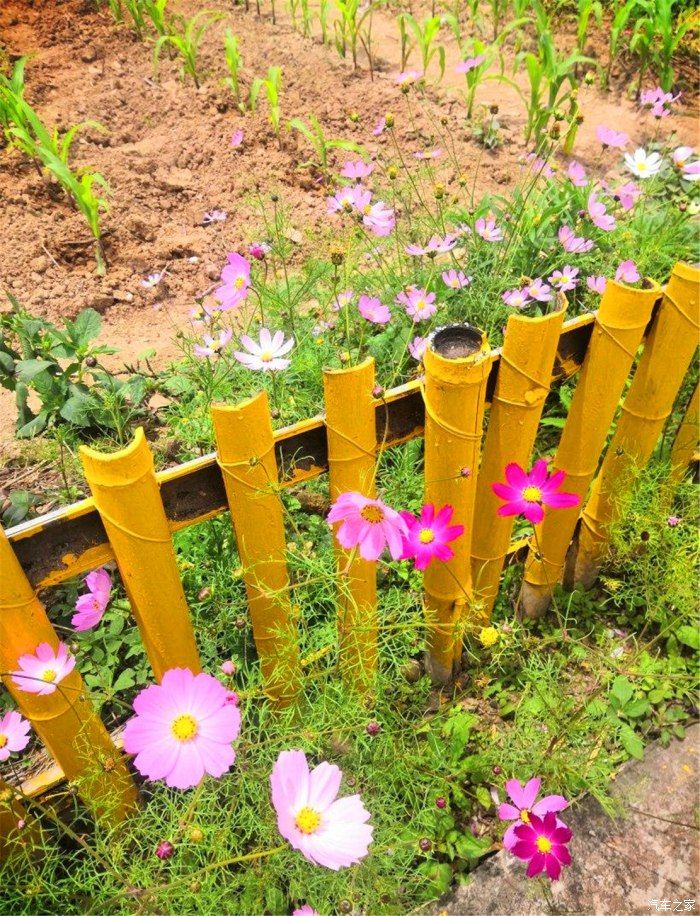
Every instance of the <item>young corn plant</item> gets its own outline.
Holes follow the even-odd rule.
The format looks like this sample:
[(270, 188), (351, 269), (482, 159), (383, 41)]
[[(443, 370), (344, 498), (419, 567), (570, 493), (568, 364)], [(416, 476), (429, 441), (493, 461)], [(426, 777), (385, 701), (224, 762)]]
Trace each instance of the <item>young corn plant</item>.
[(592, 16), (595, 20), (599, 28), (602, 22), (602, 5), (600, 0), (578, 0), (577, 21), (577, 46), (579, 53), (583, 53), (585, 48), (591, 18)]
[(138, 0), (142, 9), (149, 19), (153, 28), (158, 36), (162, 37), (172, 33), (173, 27), (166, 10), (168, 0)]
[(640, 57), (637, 92), (641, 91), (645, 74), (651, 63), (658, 76), (659, 83), (664, 91), (670, 91), (675, 81), (674, 57), (679, 46), (685, 35), (691, 27), (697, 28), (697, 18), (693, 22), (692, 11), (688, 11), (676, 21), (674, 14), (675, 5), (674, 0), (649, 0), (641, 3), (644, 13), (635, 23), (629, 48)]
[(224, 45), (226, 66), (229, 74), (223, 81), (224, 85), (230, 89), (238, 106), (241, 107), (241, 98), (239, 76), (242, 60), (240, 52), (238, 38), (232, 33), (231, 29), (227, 29), (224, 36)]
[(426, 74), (430, 64), (437, 53), (440, 75), (439, 81), (443, 79), (445, 68), (445, 48), (441, 45), (435, 45), (435, 40), (439, 33), (441, 26), (441, 19), (437, 16), (423, 18), (423, 22), (419, 23), (414, 16), (407, 12), (402, 12), (398, 18), (400, 31), (402, 70), (405, 68), (411, 48), (409, 32), (413, 35), (415, 46), (419, 49), (423, 73)]
[(610, 75), (613, 64), (617, 57), (620, 46), (620, 41), (631, 17), (639, 5), (639, 0), (626, 0), (617, 10), (610, 25), (608, 49), (608, 61), (606, 66), (602, 73), (601, 83), (603, 88), (607, 89), (609, 85)]
[(182, 58), (182, 77), (189, 75), (193, 80), (196, 88), (200, 87), (200, 74), (198, 70), (197, 61), (200, 43), (207, 29), (215, 22), (223, 18), (224, 13), (202, 10), (187, 20), (170, 20), (169, 28), (179, 28), (179, 32), (172, 31), (159, 37), (155, 44), (153, 54), (154, 70), (157, 76), (160, 55), (165, 47), (172, 48)]
[(328, 44), (328, 17), (330, 5), (330, 0), (319, 0), (318, 9), (319, 21), (321, 32), (321, 40), (323, 45)]
[[(334, 4), (340, 17), (335, 20), (335, 41), (336, 47), (341, 56), (345, 57), (349, 47), (354, 70), (357, 70), (357, 52), (360, 45), (364, 48), (368, 58), (371, 75), (373, 79), (373, 64), (371, 52), (371, 16), (374, 8), (371, 2), (363, 6), (359, 0), (334, 0)], [(363, 31), (366, 21), (367, 29)]]
[(313, 14), (309, 5), (309, 0), (300, 0), (302, 23), (302, 35), (306, 38), (311, 38), (311, 26), (313, 18)]
[(268, 116), (275, 136), (281, 147), (281, 117), (280, 98), (282, 75), (282, 69), (278, 66), (271, 66), (265, 79), (256, 78), (251, 85), (249, 104), (251, 112), (256, 109), (258, 96), (262, 88), (265, 92), (269, 111)]
[(122, 0), (124, 8), (128, 14), (130, 21), (130, 27), (140, 41), (143, 39), (146, 28), (146, 20), (143, 0)]
[(314, 114), (310, 114), (308, 125), (303, 119), (295, 118), (288, 122), (288, 130), (302, 133), (314, 151), (315, 159), (302, 163), (302, 166), (315, 166), (321, 169), (325, 177), (328, 177), (329, 171), (328, 155), (331, 150), (343, 150), (357, 153), (361, 155), (365, 152), (362, 146), (349, 140), (327, 138), (320, 123)]

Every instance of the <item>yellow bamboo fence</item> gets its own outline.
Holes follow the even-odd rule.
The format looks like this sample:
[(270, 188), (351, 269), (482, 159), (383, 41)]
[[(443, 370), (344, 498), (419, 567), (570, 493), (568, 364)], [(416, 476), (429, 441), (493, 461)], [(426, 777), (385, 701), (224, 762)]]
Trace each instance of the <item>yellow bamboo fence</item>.
[(676, 479), (682, 477), (690, 463), (696, 458), (698, 449), (698, 432), (700, 420), (700, 386), (696, 385), (686, 410), (684, 418), (676, 434), (671, 453), (671, 474)]
[[(273, 432), (265, 393), (237, 405), (212, 407), (217, 452), (155, 474), (152, 455), (141, 430), (127, 447), (111, 455), (80, 449), (91, 497), (0, 533), (0, 672), (20, 712), (29, 719), (54, 764), (18, 784), (13, 774), (2, 774), (14, 795), (0, 787), (0, 827), (11, 846), (22, 811), (32, 818), (32, 800), (67, 778), (93, 814), (118, 822), (133, 809), (137, 796), (117, 740), (111, 740), (76, 669), (48, 697), (22, 691), (11, 680), (20, 656), (45, 641), (55, 649), (59, 641), (38, 592), (111, 562), (117, 565), (156, 678), (175, 665), (200, 670), (196, 639), (179, 576), (172, 540), (175, 532), (230, 510), (265, 690), (275, 705), (291, 703), (301, 688), (299, 645), (291, 603), (281, 491), (329, 471), (332, 497), (350, 488), (371, 497), (375, 494), (376, 454), (425, 434), (425, 501), (454, 506), (454, 522), (466, 526), (450, 563), (429, 566), (424, 577), (428, 672), (442, 684), (459, 668), (463, 633), (488, 619), (505, 558), (526, 559), (523, 602), (529, 614), (547, 607), (582, 508), (547, 514), (530, 546), (526, 539), (511, 541), (511, 522), (498, 517), (491, 487), (510, 460), (529, 465), (544, 400), (550, 387), (581, 373), (553, 465), (567, 472), (567, 488), (580, 494), (586, 517), (608, 523), (597, 507), (620, 474), (617, 447), (623, 442), (636, 460), (648, 458), (678, 393), (696, 337), (698, 271), (678, 264), (663, 298), (655, 285), (633, 290), (610, 281), (598, 313), (565, 321), (562, 310), (540, 319), (511, 318), (502, 350), (489, 351), (481, 333), (462, 325), (437, 332), (425, 357), (425, 376), (373, 398), (374, 363), (324, 374), (326, 414)], [(374, 565), (339, 550), (338, 625), (341, 667), (348, 684), (368, 688), (376, 668), (377, 616)], [(672, 462), (684, 468), (696, 453), (698, 398), (696, 390), (673, 446)], [(604, 459), (591, 496), (586, 502), (626, 382), (646, 332), (646, 342), (610, 452)], [(481, 443), (485, 414), (490, 419), (482, 456)]]

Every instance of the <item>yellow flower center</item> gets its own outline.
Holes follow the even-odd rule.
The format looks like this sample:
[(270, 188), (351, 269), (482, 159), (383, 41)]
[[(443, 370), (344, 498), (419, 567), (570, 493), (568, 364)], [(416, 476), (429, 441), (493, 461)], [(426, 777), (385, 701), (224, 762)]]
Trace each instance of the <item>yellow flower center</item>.
[(520, 818), (524, 824), (530, 824), (530, 812), (526, 809), (522, 809), (520, 813)]
[(368, 204), (363, 207), (363, 211), (362, 211), (364, 215), (370, 215), (371, 211), (371, 206), (372, 205)]
[(384, 518), (384, 515), (381, 509), (375, 505), (367, 505), (360, 512), (361, 517), (366, 521), (372, 524), (376, 524), (382, 522)]
[(45, 669), (41, 675), (41, 679), (46, 682), (54, 682), (57, 676), (57, 672), (53, 669)]
[(272, 352), (268, 350), (261, 352), (260, 357), (261, 361), (265, 362), (269, 362), (274, 358)]
[(542, 494), (540, 488), (535, 486), (526, 486), (522, 492), (523, 499), (528, 502), (540, 502), (542, 498)]
[(545, 854), (550, 852), (552, 848), (552, 844), (550, 840), (545, 837), (541, 836), (537, 838), (536, 844), (537, 848), (540, 852)]
[(239, 276), (235, 281), (234, 285), (237, 289), (241, 289), (244, 285), (245, 283), (245, 279), (243, 276)]
[(0, 734), (0, 749), (2, 749), (8, 743), (8, 739), (6, 735), (2, 734)]
[(637, 164), (637, 169), (642, 172), (646, 170), (648, 165), (644, 162), (639, 161)]
[(313, 809), (308, 807), (304, 807), (296, 814), (295, 823), (298, 829), (303, 833), (308, 835), (314, 833), (318, 828), (321, 822), (321, 817), (319, 813)]
[(186, 742), (192, 740), (198, 734), (198, 722), (191, 714), (182, 714), (174, 719), (171, 724), (171, 731), (174, 737), (180, 741)]
[(419, 541), (423, 544), (429, 544), (433, 542), (435, 538), (434, 532), (429, 528), (425, 528), (420, 531), (419, 536)]

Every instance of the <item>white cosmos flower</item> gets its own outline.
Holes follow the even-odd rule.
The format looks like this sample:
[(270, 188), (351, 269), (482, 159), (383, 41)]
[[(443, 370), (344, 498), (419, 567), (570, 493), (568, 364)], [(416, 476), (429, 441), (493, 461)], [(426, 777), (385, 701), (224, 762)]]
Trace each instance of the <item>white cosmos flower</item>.
[(261, 328), (258, 343), (246, 335), (241, 336), (240, 343), (248, 352), (237, 351), (233, 354), (236, 359), (251, 370), (276, 371), (286, 369), (290, 364), (290, 360), (281, 358), (291, 350), (294, 345), (294, 338), (286, 340), (282, 331), (276, 331), (273, 336), (268, 328)]
[(637, 148), (633, 154), (625, 153), (624, 158), (625, 162), (629, 170), (635, 175), (640, 178), (647, 178), (656, 175), (661, 169), (663, 162), (661, 157), (657, 152), (648, 153), (642, 148)]

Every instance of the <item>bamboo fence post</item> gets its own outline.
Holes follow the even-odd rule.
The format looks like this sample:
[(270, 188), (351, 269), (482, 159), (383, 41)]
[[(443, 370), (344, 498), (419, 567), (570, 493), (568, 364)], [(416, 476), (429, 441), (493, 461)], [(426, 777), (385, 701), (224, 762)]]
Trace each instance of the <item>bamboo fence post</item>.
[(170, 531), (154, 470), (153, 458), (143, 431), (140, 427), (128, 447), (114, 453), (102, 453), (83, 445), (80, 452), (85, 475), (114, 553), (124, 586), (156, 679), (160, 681), (167, 670), (176, 667), (190, 668), (196, 675), (201, 669), (193, 628), (178, 569)]
[(475, 599), (485, 626), (489, 620), (498, 591), (501, 572), (510, 543), (514, 517), (500, 517), (497, 512), (501, 502), (493, 492), (491, 484), (502, 479), (505, 466), (512, 461), (528, 466), (545, 401), (551, 385), (552, 371), (565, 313), (563, 309), (541, 317), (530, 318), (513, 314), (508, 321), (499, 367), (499, 371), (488, 422), (477, 486), (473, 529), (471, 567)]
[(619, 514), (619, 499), (629, 484), (631, 466), (642, 467), (647, 463), (672, 410), (677, 393), (697, 348), (700, 281), (700, 270), (679, 262), (674, 269), (621, 411), (616, 427), (582, 515), (577, 542), (570, 553), (565, 577), (590, 588), (596, 579), (608, 546), (610, 525), (615, 522)]
[[(344, 492), (357, 491), (370, 498), (376, 497), (375, 478), (377, 434), (373, 393), (375, 378), (375, 364), (371, 357), (356, 366), (339, 370), (327, 369), (323, 372), (331, 502)], [(336, 541), (335, 546), (338, 571), (345, 581), (339, 592), (338, 636), (341, 671), (347, 683), (365, 691), (371, 686), (377, 667), (377, 626), (376, 563), (362, 559), (356, 552), (343, 549)]]
[(698, 444), (698, 435), (700, 415), (700, 385), (696, 385), (674, 440), (671, 452), (671, 479), (678, 483), (683, 478), (697, 450)]
[(46, 642), (56, 651), (59, 640), (42, 605), (26, 577), (4, 532), (0, 529), (0, 669), (5, 686), (14, 699), (20, 713), (30, 721), (34, 730), (63, 771), (67, 780), (74, 782), (78, 793), (92, 813), (105, 818), (115, 824), (124, 819), (136, 805), (136, 790), (121, 754), (114, 746), (106, 729), (89, 700), (80, 674), (75, 667), (58, 685), (52, 694), (40, 695), (22, 690), (12, 679), (12, 673), (18, 670), (18, 660), (21, 655), (35, 652), (38, 644)]
[(491, 364), (487, 339), (482, 331), (465, 325), (442, 328), (435, 333), (424, 355), (425, 375), (423, 394), (425, 409), (425, 503), (434, 503), (437, 508), (449, 503), (454, 509), (453, 523), (465, 525), (464, 534), (452, 543), (454, 557), (446, 563), (433, 561), (424, 573), (424, 598), (428, 637), (426, 668), (434, 683), (446, 684), (459, 668), (462, 646), (462, 625), (471, 608), (471, 547), (472, 523), (487, 381)]
[[(601, 302), (580, 376), (552, 467), (566, 471), (565, 490), (578, 494), (582, 504), (597, 468), (600, 456), (626, 380), (628, 376), (660, 290), (657, 284), (649, 280), (645, 289), (634, 289), (609, 279)], [(567, 551), (576, 527), (580, 511), (580, 504), (571, 508), (546, 510), (543, 522), (536, 527), (525, 564), (524, 579), (521, 589), (519, 603), (520, 612), (529, 617), (540, 617), (550, 606), (554, 588), (563, 571)]]
[(263, 391), (235, 406), (214, 405), (211, 409), (218, 455), (242, 566), (256, 647), (260, 661), (266, 693), (279, 707), (293, 702), (300, 688), (300, 666), (298, 636), (292, 619), (289, 592), (289, 580), (285, 558), (286, 542), (283, 520), (283, 510), (278, 487), (278, 473), (267, 393)]

